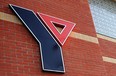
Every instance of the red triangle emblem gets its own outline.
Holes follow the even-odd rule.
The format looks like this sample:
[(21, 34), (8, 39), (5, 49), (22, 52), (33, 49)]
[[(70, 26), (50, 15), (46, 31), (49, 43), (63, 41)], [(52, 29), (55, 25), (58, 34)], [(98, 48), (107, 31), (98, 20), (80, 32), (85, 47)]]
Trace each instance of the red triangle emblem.
[[(58, 42), (62, 45), (63, 45), (71, 32), (75, 25), (76, 24), (65, 20), (64, 20), (51, 16), (41, 13), (38, 13), (38, 14), (43, 21), (52, 33), (56, 38)], [(56, 23), (58, 27), (63, 27), (63, 28), (61, 32), (59, 32), (55, 26)]]

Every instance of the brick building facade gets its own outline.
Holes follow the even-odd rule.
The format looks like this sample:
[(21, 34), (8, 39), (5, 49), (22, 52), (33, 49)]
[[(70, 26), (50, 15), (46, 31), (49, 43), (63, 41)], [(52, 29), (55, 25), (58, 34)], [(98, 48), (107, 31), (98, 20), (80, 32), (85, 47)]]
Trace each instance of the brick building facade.
[[(0, 76), (115, 76), (116, 74), (116, 50), (115, 52), (116, 46), (116, 39), (105, 36), (106, 35), (97, 34), (95, 28), (94, 24), (90, 10), (88, 1), (86, 0), (35, 0), (20, 0), (22, 1), (16, 0), (0, 0)], [(66, 41), (66, 42), (62, 47), (63, 51), (63, 55), (66, 72), (63, 74), (59, 73), (45, 72), (42, 71), (40, 53), (39, 49), (39, 45), (37, 42), (26, 28), (20, 21), (12, 11), (9, 7), (8, 4), (13, 4), (24, 7), (30, 9), (35, 11), (33, 12), (40, 12), (46, 14), (66, 20), (76, 23), (75, 27)]]

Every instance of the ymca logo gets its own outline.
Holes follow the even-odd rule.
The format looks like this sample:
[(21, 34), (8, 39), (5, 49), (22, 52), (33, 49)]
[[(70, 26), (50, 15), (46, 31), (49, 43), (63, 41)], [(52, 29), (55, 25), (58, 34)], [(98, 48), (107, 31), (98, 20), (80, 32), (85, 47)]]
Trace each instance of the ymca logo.
[[(10, 4), (9, 5), (10, 7), (13, 11), (18, 17), (30, 32), (34, 37), (36, 39), (40, 46), (41, 59), (42, 63), (42, 67), (43, 71), (47, 71), (58, 72), (64, 73), (65, 71), (64, 63), (62, 53), (62, 48), (61, 48), (65, 42), (75, 25), (76, 24), (62, 19), (61, 19), (51, 16), (41, 13), (37, 13), (37, 16), (32, 10), (28, 9), (18, 6)], [(59, 29), (61, 30), (58, 30)]]

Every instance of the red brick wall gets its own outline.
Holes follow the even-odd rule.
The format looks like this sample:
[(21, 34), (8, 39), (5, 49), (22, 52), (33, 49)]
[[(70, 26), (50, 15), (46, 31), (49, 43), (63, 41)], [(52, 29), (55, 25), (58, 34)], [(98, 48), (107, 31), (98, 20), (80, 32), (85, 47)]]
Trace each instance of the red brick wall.
[[(66, 73), (64, 74), (47, 72), (43, 72), (41, 66), (40, 54), (39, 49), (39, 45), (29, 32), (25, 27), (24, 25), (18, 24), (11, 22), (0, 20), (0, 76), (106, 76), (106, 72), (103, 60), (102, 59), (102, 54), (98, 44), (70, 37), (68, 39), (64, 45), (63, 47), (63, 51), (64, 61), (66, 69)], [(9, 9), (8, 4), (13, 4), (17, 5), (30, 9), (34, 10), (36, 12), (41, 12), (50, 15), (60, 18), (70, 21), (75, 22), (76, 24), (76, 26), (73, 31), (91, 36), (96, 37), (96, 34), (88, 4), (87, 0), (40, 0), (0, 0), (0, 12), (4, 12), (5, 13), (14, 15), (14, 13)]]
[(116, 47), (116, 43), (102, 39), (99, 38), (100, 45), (101, 47), (100, 48), (102, 51), (102, 55), (104, 56), (113, 57), (111, 58), (116, 58), (116, 51), (115, 53)]
[[(109, 41), (102, 39), (99, 38), (100, 48), (102, 52), (102, 56), (111, 57), (112, 58), (116, 58), (116, 50), (115, 52), (116, 48), (116, 43), (114, 42)], [(105, 68), (107, 72), (107, 76), (115, 76), (116, 74), (116, 64), (114, 63), (104, 62)]]

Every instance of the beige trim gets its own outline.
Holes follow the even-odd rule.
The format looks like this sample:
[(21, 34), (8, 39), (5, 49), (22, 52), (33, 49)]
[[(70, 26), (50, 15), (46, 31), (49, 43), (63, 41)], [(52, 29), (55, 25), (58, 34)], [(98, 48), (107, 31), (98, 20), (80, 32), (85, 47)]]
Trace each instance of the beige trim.
[[(79, 33), (75, 32), (71, 32), (70, 37), (79, 39), (83, 40), (94, 43), (98, 44), (98, 39), (95, 37), (90, 36)], [(0, 13), (0, 19), (3, 20), (15, 23), (20, 24), (22, 24), (18, 18), (16, 16), (9, 14), (1, 12)], [(59, 30), (61, 30), (60, 28)]]
[(103, 61), (107, 62), (114, 63), (116, 64), (116, 59), (114, 58), (113, 58), (102, 56), (103, 60)]
[(97, 37), (103, 39), (113, 42), (115, 42), (116, 44), (116, 39), (111, 38), (100, 34), (97, 34)]
[(70, 37), (71, 37), (83, 40), (94, 43), (98, 44), (99, 43), (97, 38), (95, 37), (90, 36), (79, 33), (75, 32), (71, 32)]
[(20, 24), (22, 24), (18, 18), (16, 16), (12, 15), (6, 13), (0, 12), (0, 20), (3, 20), (15, 23)]
[[(70, 36), (69, 34), (70, 37), (79, 39), (83, 40), (94, 43), (98, 44), (98, 39), (95, 37), (90, 36), (79, 33), (75, 32), (71, 32)], [(62, 29), (58, 27), (57, 28), (60, 32)]]

